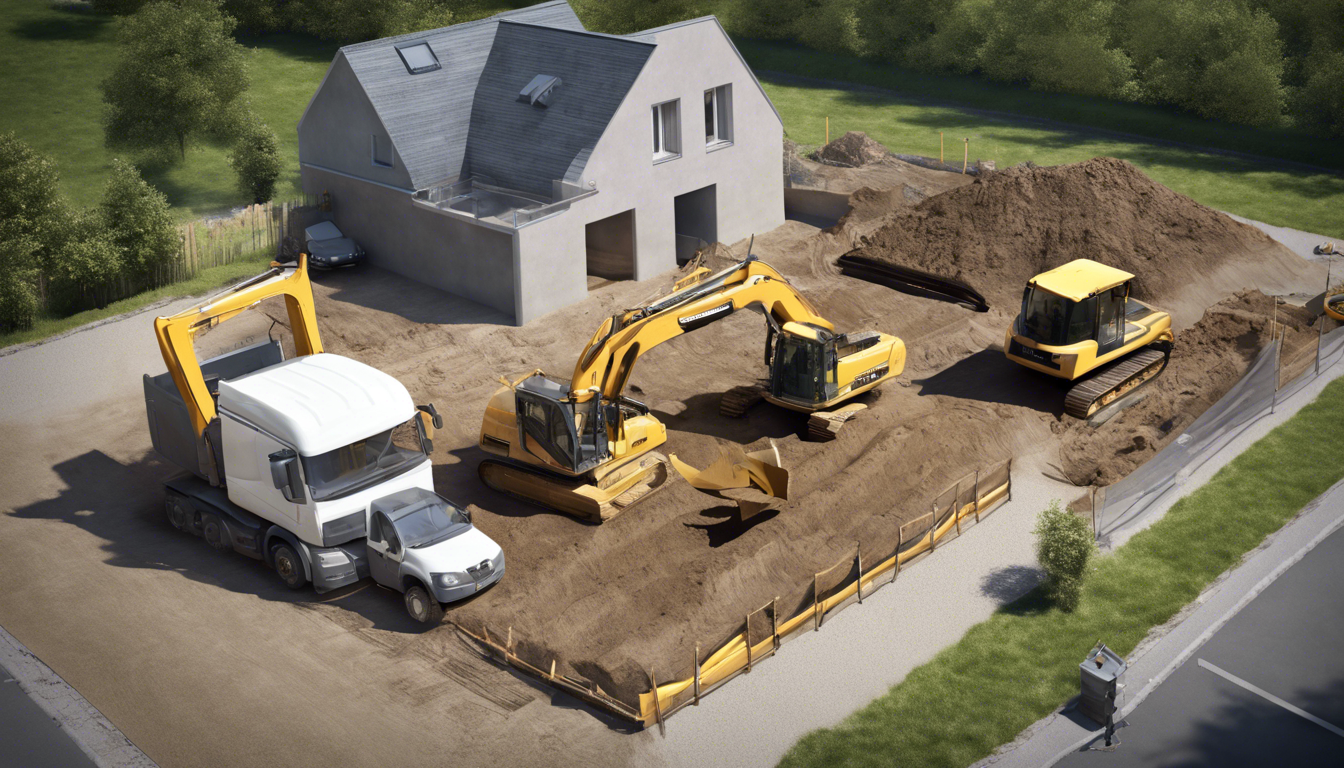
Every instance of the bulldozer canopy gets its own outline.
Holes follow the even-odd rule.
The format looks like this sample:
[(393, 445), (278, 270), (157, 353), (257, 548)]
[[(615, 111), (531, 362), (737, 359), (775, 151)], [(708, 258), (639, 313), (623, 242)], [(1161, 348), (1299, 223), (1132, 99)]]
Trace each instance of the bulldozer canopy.
[(1059, 267), (1040, 274), (1031, 280), (1030, 284), (1073, 301), (1078, 302), (1133, 279), (1133, 274), (1087, 259), (1078, 259)]

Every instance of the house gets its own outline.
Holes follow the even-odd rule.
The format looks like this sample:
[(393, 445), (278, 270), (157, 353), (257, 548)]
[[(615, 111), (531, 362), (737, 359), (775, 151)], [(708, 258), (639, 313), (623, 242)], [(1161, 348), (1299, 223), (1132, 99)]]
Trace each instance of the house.
[(439, 29), (340, 48), (298, 125), (302, 183), (308, 194), (329, 193), (337, 226), (364, 246), (372, 263), (506, 313), (519, 325), (583, 298), (598, 279), (644, 279), (675, 267), (702, 243), (730, 242), (779, 226), (784, 220), (780, 117), (717, 19), (708, 16), (623, 37), (587, 32), (567, 3), (560, 0)]

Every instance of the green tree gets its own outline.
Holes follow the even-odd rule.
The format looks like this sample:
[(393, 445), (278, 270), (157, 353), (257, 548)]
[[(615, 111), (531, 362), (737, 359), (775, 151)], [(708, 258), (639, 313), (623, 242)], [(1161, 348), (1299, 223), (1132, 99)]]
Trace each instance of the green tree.
[(134, 13), (142, 7), (147, 0), (92, 0), (92, 6), (95, 12), (110, 15), (126, 15)]
[(215, 0), (156, 0), (123, 20), (119, 33), (120, 59), (110, 77), (101, 83), (107, 108), (105, 127), (108, 146), (152, 151), (166, 160), (174, 147), (178, 158), (184, 158), (188, 142), (204, 138), (228, 140), (238, 133), (240, 115), (234, 104), (248, 87), (246, 50), (231, 38), (236, 22), (223, 13)]
[(249, 123), (231, 152), (229, 162), (237, 175), (240, 189), (256, 203), (263, 203), (271, 199), (282, 165), (278, 149), (278, 140), (274, 132), (259, 119), (253, 118)]
[(1306, 128), (1328, 133), (1334, 136), (1344, 136), (1344, 51), (1326, 51), (1309, 58), (1304, 64), (1305, 83), (1297, 91), (1293, 100), (1293, 112), (1299, 123)]
[(1036, 548), (1037, 559), (1047, 574), (1045, 589), (1057, 606), (1066, 611), (1072, 611), (1077, 607), (1087, 566), (1096, 549), (1091, 530), (1083, 518), (1061, 507), (1059, 500), (1053, 500), (1048, 508), (1039, 513), (1033, 533), (1037, 537)]
[(1138, 95), (1133, 79), (1133, 68), (1129, 58), (1113, 38), (1116, 0), (1001, 0), (986, 8), (986, 39), (976, 52), (977, 67), (991, 79), (1024, 82), (1037, 89), (1106, 97), (1132, 98)]
[(1124, 33), (1125, 45), (1136, 67), (1143, 95), (1151, 100), (1176, 104), (1209, 118), (1255, 125), (1275, 125), (1282, 120), (1287, 94), (1283, 84), (1285, 62), (1275, 20), (1262, 9), (1253, 9), (1242, 0), (1135, 0), (1127, 9)]
[(49, 283), (48, 308), (58, 313), (67, 314), (108, 303), (110, 293), (108, 284), (122, 274), (123, 262), (122, 251), (113, 238), (99, 209), (68, 208), (62, 219), (61, 240), (59, 248), (46, 266)]
[[(118, 159), (112, 162), (112, 174), (106, 185), (98, 210), (98, 217), (108, 239), (116, 249), (116, 256), (107, 263), (107, 268), (137, 279), (143, 283), (154, 281), (156, 269), (175, 260), (179, 252), (179, 238), (166, 196), (145, 182), (134, 165)], [(89, 264), (76, 267), (90, 281), (98, 274), (96, 265)], [(91, 258), (102, 253), (102, 245), (87, 245), (84, 257)], [(76, 232), (89, 242), (95, 239), (89, 234), (94, 225), (91, 221), (82, 232)]]
[(587, 29), (610, 34), (627, 34), (705, 15), (709, 12), (704, 0), (571, 0), (571, 5)]
[(57, 191), (58, 175), (53, 161), (34, 152), (13, 133), (0, 134), (0, 329), (8, 330), (30, 327), (39, 307), (37, 284), (41, 268), (57, 250), (62, 236), (64, 209)]

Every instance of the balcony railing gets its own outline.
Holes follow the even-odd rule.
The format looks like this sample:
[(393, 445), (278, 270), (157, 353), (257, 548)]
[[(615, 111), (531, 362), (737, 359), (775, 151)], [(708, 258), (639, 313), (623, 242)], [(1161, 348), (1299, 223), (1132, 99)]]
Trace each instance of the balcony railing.
[[(558, 200), (548, 200), (492, 184), (488, 177), (472, 176), (453, 183), (416, 191), (414, 198), (416, 202), (456, 215), (516, 229), (544, 218), (563, 213), (572, 202), (597, 194), (597, 189), (587, 189)], [(570, 185), (563, 185), (569, 189), (578, 189)]]

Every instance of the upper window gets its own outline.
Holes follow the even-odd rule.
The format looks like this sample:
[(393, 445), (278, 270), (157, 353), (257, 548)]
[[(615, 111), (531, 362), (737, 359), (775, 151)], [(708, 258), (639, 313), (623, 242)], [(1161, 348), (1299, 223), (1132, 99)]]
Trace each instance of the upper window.
[(666, 159), (680, 155), (679, 116), (679, 99), (652, 106), (653, 148), (653, 156), (655, 160)]
[(705, 142), (707, 146), (732, 142), (731, 84), (704, 91), (704, 108)]
[(440, 69), (440, 63), (428, 44), (424, 41), (397, 47), (396, 49), (408, 71), (412, 74), (419, 74)]

